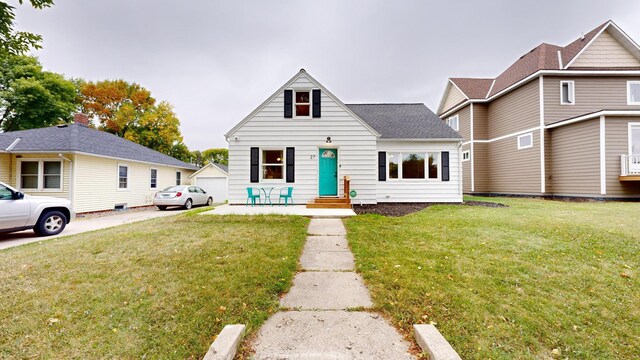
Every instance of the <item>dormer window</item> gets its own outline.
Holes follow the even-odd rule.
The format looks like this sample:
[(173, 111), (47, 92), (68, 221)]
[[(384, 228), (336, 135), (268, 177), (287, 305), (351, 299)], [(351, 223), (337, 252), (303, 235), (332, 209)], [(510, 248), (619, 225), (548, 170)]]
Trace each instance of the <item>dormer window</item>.
[(310, 117), (310, 109), (311, 105), (310, 100), (310, 91), (295, 91), (295, 117)]
[(562, 81), (560, 82), (561, 86), (561, 104), (564, 105), (571, 105), (575, 104), (574, 83), (573, 81)]

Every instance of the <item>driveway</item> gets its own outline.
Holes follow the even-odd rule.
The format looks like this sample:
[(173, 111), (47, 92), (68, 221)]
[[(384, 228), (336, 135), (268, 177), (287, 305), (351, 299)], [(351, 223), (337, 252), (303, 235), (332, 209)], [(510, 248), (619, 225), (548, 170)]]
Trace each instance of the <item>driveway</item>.
[(129, 211), (112, 215), (83, 218), (77, 218), (66, 226), (64, 231), (60, 235), (46, 237), (38, 236), (31, 230), (27, 230), (19, 232), (7, 234), (0, 234), (0, 250), (25, 244), (40, 241), (92, 231), (155, 218), (177, 215), (187, 210), (178, 209), (172, 210), (161, 211), (154, 209), (145, 210)]

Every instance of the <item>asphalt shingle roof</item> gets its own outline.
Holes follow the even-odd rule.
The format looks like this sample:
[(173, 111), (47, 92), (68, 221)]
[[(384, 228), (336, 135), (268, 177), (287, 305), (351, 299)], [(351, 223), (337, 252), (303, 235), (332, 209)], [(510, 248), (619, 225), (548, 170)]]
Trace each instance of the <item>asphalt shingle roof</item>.
[(3, 152), (19, 138), (21, 139), (11, 148), (11, 152), (78, 152), (164, 165), (197, 170), (197, 167), (112, 134), (78, 124), (68, 125), (0, 133), (0, 152)]
[(382, 139), (463, 139), (460, 135), (452, 129), (425, 105), (421, 103), (414, 104), (347, 104), (345, 105), (380, 134)]

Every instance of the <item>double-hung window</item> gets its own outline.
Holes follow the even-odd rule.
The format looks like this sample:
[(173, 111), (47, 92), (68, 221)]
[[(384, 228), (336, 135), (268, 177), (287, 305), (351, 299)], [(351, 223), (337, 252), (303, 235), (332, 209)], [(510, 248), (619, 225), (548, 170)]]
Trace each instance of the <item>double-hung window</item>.
[(560, 83), (561, 97), (561, 104), (564, 105), (574, 105), (575, 103), (575, 90), (574, 81), (561, 81)]
[(118, 189), (128, 189), (128, 166), (126, 165), (118, 165)]
[(284, 180), (284, 150), (263, 150), (262, 153), (261, 168), (262, 166), (262, 180)]
[(310, 91), (295, 91), (295, 117), (310, 117), (311, 100)]
[(62, 191), (62, 160), (21, 160), (19, 164), (20, 175), (19, 176), (19, 188), (29, 190), (41, 190), (53, 191), (55, 190)]
[(150, 169), (150, 188), (153, 189), (157, 189), (157, 169)]
[(471, 160), (470, 159), (470, 150), (469, 150), (462, 152), (462, 160), (463, 162)]
[(181, 171), (176, 171), (176, 185), (181, 185)]
[(412, 152), (389, 152), (387, 158), (388, 177), (390, 180), (399, 179), (408, 180), (431, 179), (438, 179), (440, 172), (440, 153)]
[(640, 81), (628, 81), (627, 84), (627, 95), (628, 105), (640, 105)]
[(459, 115), (454, 115), (456, 116), (449, 117), (446, 122), (453, 130), (458, 131), (459, 131)]

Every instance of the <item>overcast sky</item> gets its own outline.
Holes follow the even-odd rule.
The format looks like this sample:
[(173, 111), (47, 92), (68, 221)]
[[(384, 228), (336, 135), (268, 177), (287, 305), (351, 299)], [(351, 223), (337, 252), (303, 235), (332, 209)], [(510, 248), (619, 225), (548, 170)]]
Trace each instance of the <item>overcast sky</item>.
[(448, 77), (495, 77), (519, 57), (542, 42), (565, 45), (609, 19), (613, 20), (635, 40), (640, 42), (640, 1), (591, 0), (585, 1), (550, 0), (522, 1), (507, 0), (461, 1), (360, 1), (338, 0), (299, 1), (125, 0), (56, 0), (55, 6), (41, 11), (21, 5), (17, 12), (18, 28), (42, 34), (44, 48), (34, 53), (47, 69), (73, 77), (95, 80), (120, 78), (143, 85), (159, 100), (166, 100), (173, 104), (180, 119), (185, 142), (191, 150), (228, 146), (223, 135), (281, 86), (302, 67), (344, 102), (423, 102), (435, 112)]

